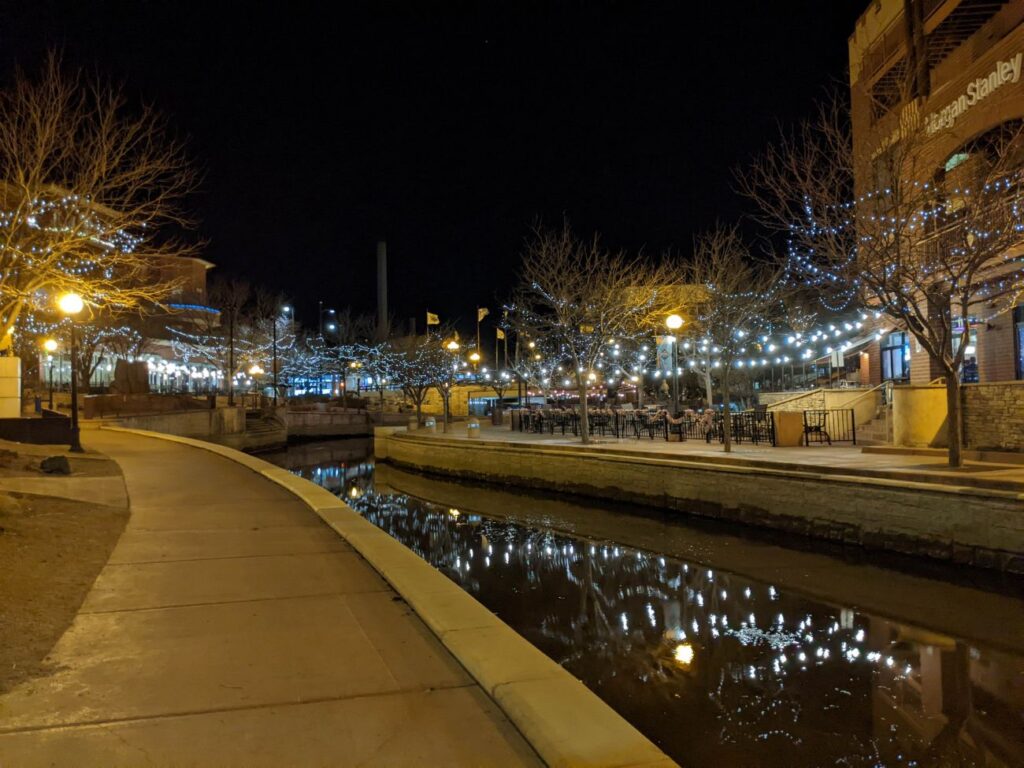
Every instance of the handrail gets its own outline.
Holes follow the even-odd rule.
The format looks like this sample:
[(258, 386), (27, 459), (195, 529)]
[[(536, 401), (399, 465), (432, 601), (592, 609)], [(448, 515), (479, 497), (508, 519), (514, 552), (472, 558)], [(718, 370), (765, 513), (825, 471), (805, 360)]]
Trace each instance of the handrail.
[(766, 408), (770, 409), (782, 404), (787, 403), (825, 391), (821, 388), (816, 388), (792, 396), (767, 405)]
[(846, 403), (845, 406), (849, 407), (858, 402), (862, 399), (873, 393), (877, 390), (881, 389), (887, 386), (888, 382), (883, 382), (871, 388), (852, 400)]
[(940, 385), (945, 386), (946, 381), (945, 376), (937, 377), (929, 382), (929, 386)]

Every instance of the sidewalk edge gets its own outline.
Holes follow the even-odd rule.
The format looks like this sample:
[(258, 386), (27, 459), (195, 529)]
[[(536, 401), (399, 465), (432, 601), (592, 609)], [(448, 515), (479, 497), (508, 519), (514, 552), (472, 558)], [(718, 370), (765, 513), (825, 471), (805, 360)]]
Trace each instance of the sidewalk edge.
[(245, 467), (293, 493), (373, 566), (405, 601), (496, 704), (548, 766), (665, 767), (677, 765), (667, 755), (560, 665), (551, 660), (475, 599), (415, 553), (372, 524), (328, 490), (261, 459), (221, 445), (191, 438), (122, 427), (102, 426), (106, 430), (173, 442), (214, 453)]

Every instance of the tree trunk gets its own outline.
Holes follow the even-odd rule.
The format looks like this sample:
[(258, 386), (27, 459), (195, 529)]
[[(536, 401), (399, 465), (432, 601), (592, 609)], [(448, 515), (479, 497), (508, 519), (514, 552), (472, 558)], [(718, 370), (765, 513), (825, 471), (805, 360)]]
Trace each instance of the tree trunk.
[(421, 414), (422, 402), (418, 398), (415, 402), (416, 415), (417, 421), (417, 426), (422, 425), (422, 412)]
[(721, 381), (721, 385), (723, 404), (723, 442), (724, 452), (731, 452), (731, 420), (730, 397), (728, 375), (724, 372)]
[(443, 432), (445, 433), (449, 432), (449, 402), (448, 397), (442, 395), (443, 407)]
[(955, 372), (946, 372), (947, 422), (948, 462), (950, 467), (958, 468), (964, 466), (963, 451), (963, 426), (961, 392), (961, 386), (959, 374)]
[(580, 433), (583, 444), (590, 444), (589, 423), (587, 401), (587, 392), (586, 381), (577, 377), (580, 400)]
[(235, 319), (234, 310), (229, 311), (229, 349), (228, 366), (229, 370), (228, 381), (228, 407), (235, 406), (234, 391), (235, 355), (235, 346), (234, 331)]
[(710, 371), (710, 360), (708, 360), (704, 371), (706, 396), (707, 400), (706, 405), (707, 408), (713, 408), (713, 388), (712, 379)]

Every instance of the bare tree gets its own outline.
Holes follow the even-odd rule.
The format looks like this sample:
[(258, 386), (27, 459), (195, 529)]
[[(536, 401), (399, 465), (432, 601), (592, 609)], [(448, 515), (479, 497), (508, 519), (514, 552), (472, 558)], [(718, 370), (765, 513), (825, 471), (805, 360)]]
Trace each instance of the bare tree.
[(396, 350), (393, 341), (389, 339), (357, 344), (353, 353), (361, 368), (370, 379), (379, 396), (379, 412), (384, 413), (384, 394), (389, 383), (394, 383), (399, 375), (401, 356)]
[(242, 322), (242, 315), (252, 295), (252, 289), (248, 281), (233, 279), (217, 281), (210, 287), (210, 300), (220, 311), (220, 317), (216, 325), (210, 327), (205, 345), (214, 358), (209, 360), (216, 363), (222, 367), (227, 385), (227, 405), (234, 406), (234, 379), (238, 366), (236, 354), (239, 328)]
[(967, 144), (951, 158), (937, 157), (926, 126), (913, 117), (903, 121), (898, 131), (869, 158), (854, 154), (844, 109), (836, 103), (821, 108), (817, 118), (784, 135), (758, 158), (751, 170), (739, 177), (741, 189), (758, 204), (761, 220), (788, 239), (791, 274), (837, 302), (859, 302), (885, 314), (901, 329), (912, 334), (942, 377), (946, 386), (949, 464), (962, 467), (961, 372), (972, 326), (1006, 310), (1024, 292), (1024, 272), (1017, 252), (1024, 238), (1022, 207), (1024, 144), (1020, 127), (1003, 128)]
[(580, 401), (580, 431), (583, 444), (590, 443), (587, 396), (588, 388), (597, 378), (595, 368), (605, 351), (619, 339), (631, 340), (661, 324), (666, 314), (674, 309), (671, 272), (663, 267), (652, 267), (643, 259), (605, 250), (596, 235), (586, 242), (575, 235), (565, 221), (559, 231), (536, 227), (524, 250), (521, 271), (521, 283), (509, 313), (509, 321), (523, 337), (542, 339), (553, 348), (553, 361), (561, 360), (570, 366)]
[(779, 268), (773, 264), (756, 261), (734, 227), (720, 228), (698, 237), (692, 259), (685, 268), (685, 282), (701, 292), (692, 312), (705, 344), (715, 357), (712, 366), (719, 370), (719, 383), (723, 404), (724, 451), (731, 451), (730, 377), (734, 370), (743, 366), (742, 357), (758, 350), (758, 335), (769, 328), (779, 303)]
[(516, 375), (525, 385), (528, 389), (532, 387), (540, 392), (542, 399), (546, 404), (551, 387), (557, 361), (553, 359), (553, 351), (544, 339), (525, 339), (523, 343), (523, 349), (518, 350), (512, 368)]
[(439, 344), (437, 339), (429, 335), (419, 337), (411, 336), (396, 339), (394, 343), (395, 359), (395, 379), (403, 394), (415, 406), (417, 423), (422, 423), (422, 407), (435, 381), (433, 368)]
[(181, 207), (184, 198), (196, 188), (198, 177), (180, 142), (169, 137), (164, 122), (149, 105), (131, 109), (121, 88), (63, 69), (59, 57), (52, 52), (35, 79), (19, 70), (11, 86), (0, 93), (0, 271), (0, 339), (6, 339), (26, 308), (51, 309), (57, 293), (68, 291), (79, 293), (87, 304), (118, 310), (145, 308), (166, 298), (177, 285), (165, 268), (168, 260), (197, 253), (198, 243), (179, 237), (192, 223)]

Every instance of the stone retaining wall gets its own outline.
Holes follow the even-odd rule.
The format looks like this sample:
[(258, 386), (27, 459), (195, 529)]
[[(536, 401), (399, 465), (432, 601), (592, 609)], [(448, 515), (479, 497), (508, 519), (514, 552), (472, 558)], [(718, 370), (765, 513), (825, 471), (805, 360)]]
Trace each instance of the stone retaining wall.
[(1024, 451), (1024, 381), (1005, 382), (964, 385), (962, 389), (965, 443), (968, 448), (982, 450)]
[(649, 505), (875, 548), (1024, 573), (1024, 502), (1014, 493), (878, 479), (703, 463), (695, 461), (601, 454), (571, 447), (523, 446), (483, 442), (473, 444), (397, 433), (387, 437), (383, 452), (390, 462), (428, 472), (505, 483), (514, 488), (540, 488)]
[(777, 393), (758, 393), (759, 402), (767, 406), (768, 410), (792, 411), (815, 410), (825, 409), (825, 397), (823, 389), (816, 389), (802, 393), (787, 392)]

